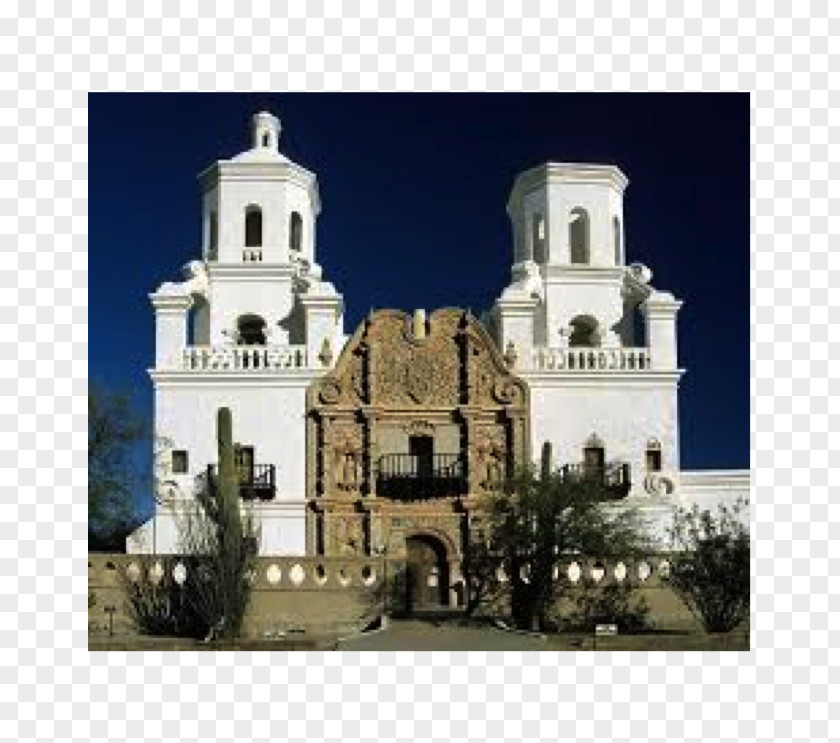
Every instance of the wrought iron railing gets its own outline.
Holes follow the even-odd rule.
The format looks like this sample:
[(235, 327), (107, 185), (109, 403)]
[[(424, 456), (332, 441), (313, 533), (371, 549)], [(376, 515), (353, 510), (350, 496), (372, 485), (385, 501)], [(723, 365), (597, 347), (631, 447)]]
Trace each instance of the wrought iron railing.
[[(264, 501), (272, 500), (276, 493), (276, 472), (275, 465), (267, 464), (255, 464), (249, 467), (238, 466), (238, 473), (240, 497), (244, 500), (251, 500), (258, 499)], [(207, 480), (210, 487), (214, 487), (217, 480), (217, 465), (208, 465), (207, 472)]]
[(561, 469), (563, 479), (568, 482), (591, 482), (602, 486), (616, 498), (625, 497), (631, 488), (631, 472), (629, 463), (615, 463), (604, 465), (591, 465), (584, 463), (577, 464), (566, 464)]
[(414, 499), (452, 496), (466, 493), (467, 485), (465, 470), (462, 457), (458, 454), (434, 454), (425, 456), (406, 454), (385, 454), (379, 460), (377, 475), (377, 494), (396, 499)]

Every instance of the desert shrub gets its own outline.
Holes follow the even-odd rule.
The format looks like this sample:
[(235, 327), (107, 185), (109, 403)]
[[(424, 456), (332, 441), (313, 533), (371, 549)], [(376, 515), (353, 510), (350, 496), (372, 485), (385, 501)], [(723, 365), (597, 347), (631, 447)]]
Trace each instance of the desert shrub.
[(681, 509), (676, 512), (672, 534), (674, 553), (667, 582), (708, 633), (724, 633), (733, 630), (748, 617), (750, 605), (750, 540), (749, 529), (741, 517), (749, 502), (741, 500), (732, 507), (719, 506), (716, 514), (696, 507), (689, 510)]
[(632, 586), (627, 583), (611, 583), (603, 586), (586, 586), (580, 589), (572, 601), (571, 609), (567, 612), (555, 616), (559, 630), (573, 632), (593, 632), (596, 624), (616, 624), (621, 633), (630, 633), (643, 631), (649, 627), (649, 605), (643, 596), (634, 596)]

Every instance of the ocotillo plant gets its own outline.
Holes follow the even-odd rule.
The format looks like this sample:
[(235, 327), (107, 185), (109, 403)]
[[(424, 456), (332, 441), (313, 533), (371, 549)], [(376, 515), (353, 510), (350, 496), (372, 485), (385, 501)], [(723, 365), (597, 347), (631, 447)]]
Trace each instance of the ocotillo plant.
[[(195, 508), (187, 513), (179, 526), (179, 539), (183, 554), (169, 559), (163, 580), (159, 584), (125, 579), (131, 614), (139, 630), (151, 634), (174, 634), (208, 639), (237, 636), (250, 598), (251, 584), (248, 577), (253, 567), (258, 536), (250, 516), (242, 517), (239, 504), (239, 484), (234, 452), (231, 411), (222, 407), (217, 414), (218, 468), (215, 476), (207, 482), (206, 490), (195, 500)], [(174, 560), (182, 561), (187, 565), (186, 578), (181, 586), (171, 579)]]

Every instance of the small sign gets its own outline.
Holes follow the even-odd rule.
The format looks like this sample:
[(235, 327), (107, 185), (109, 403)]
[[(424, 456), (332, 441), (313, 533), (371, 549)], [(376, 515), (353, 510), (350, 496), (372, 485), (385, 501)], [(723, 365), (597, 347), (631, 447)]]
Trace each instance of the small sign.
[(595, 624), (595, 636), (614, 636), (618, 634), (618, 626), (615, 624)]

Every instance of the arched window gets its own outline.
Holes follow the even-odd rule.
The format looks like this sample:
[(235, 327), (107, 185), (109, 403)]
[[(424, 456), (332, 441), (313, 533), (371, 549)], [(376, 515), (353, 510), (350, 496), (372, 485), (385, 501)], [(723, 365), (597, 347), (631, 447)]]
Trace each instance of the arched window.
[(237, 321), (238, 341), (238, 345), (266, 345), (265, 328), (266, 324), (264, 319), (257, 315), (248, 314), (239, 317)]
[(262, 212), (259, 206), (250, 206), (246, 208), (245, 219), (245, 247), (262, 247)]
[(289, 246), (290, 250), (298, 252), (302, 249), (302, 220), (301, 215), (295, 211), (290, 214), (289, 237)]
[(655, 439), (648, 440), (645, 456), (646, 468), (647, 472), (659, 472), (662, 468), (662, 456), (661, 445), (659, 441)]
[(264, 147), (268, 147), (270, 142), (270, 136), (267, 132), (263, 134), (262, 139), (262, 146)]
[(618, 217), (614, 216), (612, 221), (613, 227), (613, 235), (615, 259), (615, 265), (618, 266), (622, 265), (622, 240), (621, 223)]
[(578, 207), (571, 211), (569, 226), (569, 237), (571, 256), (571, 263), (576, 264), (587, 264), (590, 262), (589, 249), (589, 219), (588, 214), (585, 209)]
[(600, 337), (597, 320), (591, 316), (587, 315), (579, 315), (572, 319), (570, 326), (569, 347), (598, 347), (600, 344)]
[(538, 213), (533, 215), (532, 220), (532, 234), (533, 260), (539, 264), (543, 264), (547, 262), (545, 234), (545, 221), (543, 215)]

